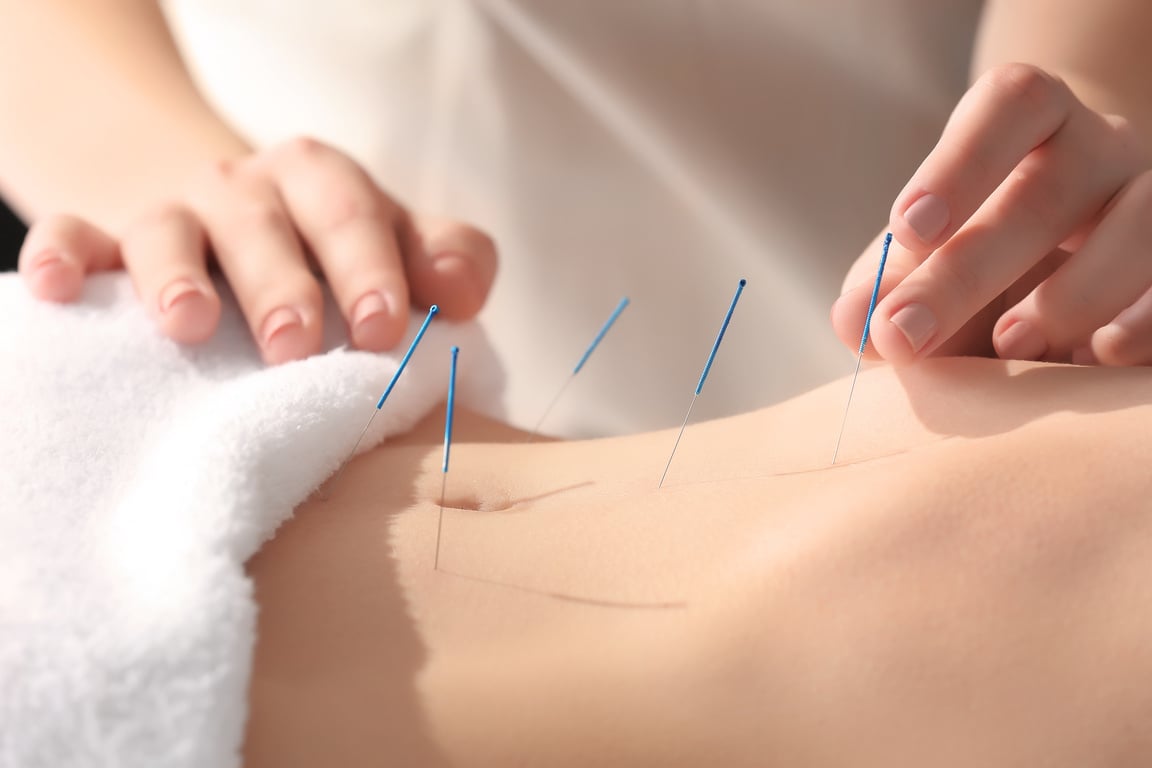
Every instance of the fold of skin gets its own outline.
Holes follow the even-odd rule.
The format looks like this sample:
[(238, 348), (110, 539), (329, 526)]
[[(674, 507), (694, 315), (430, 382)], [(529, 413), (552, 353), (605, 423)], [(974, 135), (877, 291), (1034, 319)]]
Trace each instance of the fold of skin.
[(528, 443), (521, 433), (470, 415), (457, 421), (437, 572), (433, 568), (439, 505), (442, 414), (432, 414), (416, 432), (350, 463), (326, 501), (307, 502), (250, 563), (260, 614), (245, 757), (248, 765), (813, 765), (1146, 765), (1152, 751), (1152, 370), (1081, 368), (957, 359), (933, 361), (904, 370), (874, 368), (861, 374), (837, 466), (828, 467), (847, 390), (844, 380), (773, 408), (688, 428), (662, 491), (655, 488), (674, 435), (673, 431), (574, 443)]

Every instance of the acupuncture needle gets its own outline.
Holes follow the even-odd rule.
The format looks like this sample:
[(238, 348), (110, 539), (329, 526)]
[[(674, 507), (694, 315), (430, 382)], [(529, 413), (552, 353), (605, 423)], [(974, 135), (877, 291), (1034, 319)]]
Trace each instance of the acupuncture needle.
[(714, 361), (716, 355), (730, 322), (737, 303), (747, 282), (745, 278), (738, 282), (738, 287), (726, 314), (723, 323), (712, 347), (689, 407), (659, 482), (658, 488), (662, 487), (676, 451), (685, 429), (696, 401), (701, 393)]
[(417, 347), (424, 336), (433, 318), (439, 311), (438, 306), (433, 304), (404, 356), (367, 422), (361, 431), (351, 451), (338, 468), (326, 485), (330, 485), (337, 479), (356, 452), (376, 416), (393, 390)]
[(627, 297), (623, 297), (612, 312), (578, 362), (572, 372), (557, 392), (543, 413), (529, 437), (529, 442), (533, 441), (538, 435), (547, 417), (560, 400), (565, 391), (587, 362), (589, 358), (612, 327), (620, 315), (629, 304), (631, 300)]
[(457, 361), (459, 348), (454, 345), (451, 349), (451, 362), (446, 411), (442, 468), (442, 480), (434, 562), (434, 570), (438, 570), (441, 535), (444, 512), (446, 481), (448, 475), (453, 422)]
[(867, 311), (855, 369), (852, 379), (841, 425), (837, 439), (832, 460), (832, 465), (836, 463), (841, 442), (843, 436), (854, 391), (861, 368), (863, 356), (870, 333), (870, 324), (877, 301), (883, 273), (893, 236), (889, 232), (884, 239), (881, 257), (871, 297)]

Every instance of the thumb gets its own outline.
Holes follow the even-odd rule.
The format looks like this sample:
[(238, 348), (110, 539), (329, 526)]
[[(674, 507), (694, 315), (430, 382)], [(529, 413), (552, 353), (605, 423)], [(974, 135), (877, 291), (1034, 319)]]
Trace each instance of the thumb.
[[(876, 238), (850, 268), (844, 282), (844, 292), (832, 306), (831, 319), (834, 331), (839, 339), (854, 353), (858, 351), (879, 265), (884, 234)], [(933, 356), (995, 356), (992, 340), (992, 330), (1004, 307), (1005, 297), (1001, 296), (975, 315), (958, 331), (934, 350)], [(919, 266), (930, 254), (917, 255), (893, 240), (890, 248), (881, 285), (877, 297), (877, 304)], [(865, 349), (865, 358), (871, 360), (881, 359), (870, 342)]]
[[(882, 255), (883, 243), (886, 233), (881, 233), (869, 245), (850, 267), (843, 283), (843, 292), (833, 305), (831, 311), (831, 322), (835, 333), (842, 343), (856, 355), (859, 349)], [(876, 299), (877, 303), (919, 265), (922, 259), (893, 241), (890, 246), (882, 280)], [(865, 358), (873, 360), (880, 358), (869, 343), (865, 350)]]

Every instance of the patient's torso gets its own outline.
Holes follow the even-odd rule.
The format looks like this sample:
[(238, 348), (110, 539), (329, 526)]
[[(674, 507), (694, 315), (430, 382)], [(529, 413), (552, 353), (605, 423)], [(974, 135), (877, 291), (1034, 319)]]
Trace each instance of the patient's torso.
[[(308, 502), (250, 564), (262, 610), (247, 753), (251, 764), (317, 764), (346, 748), (341, 765), (374, 764), (371, 754), (406, 755), (417, 764), (500, 764), (517, 753), (542, 754), (565, 736), (540, 725), (566, 693), (579, 702), (590, 679), (627, 702), (632, 691), (653, 685), (657, 669), (691, 670), (726, 628), (744, 634), (750, 621), (799, 626), (825, 618), (817, 594), (839, 595), (845, 583), (859, 583), (860, 595), (888, 589), (886, 566), (965, 574), (967, 557), (1005, 564), (964, 576), (1022, 591), (1039, 540), (1047, 554), (1078, 551), (1087, 513), (1105, 509), (1119, 521), (1130, 520), (1152, 494), (1148, 473), (1130, 471), (1152, 458), (1148, 372), (1028, 366), (941, 360), (900, 373), (885, 368), (864, 373), (859, 382), (836, 467), (829, 465), (846, 393), (844, 381), (768, 410), (688, 427), (662, 489), (656, 487), (675, 434), (665, 432), (579, 443), (540, 444), (478, 419), (457, 423), (442, 519), (439, 512), (441, 415), (435, 413), (416, 434), (354, 461), (325, 500)], [(482, 733), (484, 725), (521, 717), (538, 725), (512, 734)], [(531, 700), (532, 682), (559, 669), (552, 701)], [(899, 616), (903, 591), (876, 598)], [(801, 712), (811, 689), (793, 691), (791, 706)], [(568, 753), (573, 764), (604, 758), (604, 753)], [(764, 740), (799, 737), (764, 726)], [(924, 586), (952, 596), (947, 577)], [(1114, 534), (1094, 532), (1102, 551), (1112, 545)], [(611, 728), (612, 717), (595, 710), (597, 729)], [(650, 745), (653, 765), (674, 760)], [(739, 715), (719, 707), (715, 718), (726, 723)]]

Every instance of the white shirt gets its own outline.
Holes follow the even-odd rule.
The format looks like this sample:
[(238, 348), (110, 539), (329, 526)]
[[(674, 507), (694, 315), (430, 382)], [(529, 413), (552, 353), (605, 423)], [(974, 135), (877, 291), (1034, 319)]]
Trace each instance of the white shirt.
[(501, 248), (501, 272), (482, 318), (507, 369), (506, 414), (518, 426), (532, 428), (621, 295), (634, 301), (545, 423), (545, 431), (576, 435), (612, 433), (679, 424), (740, 277), (749, 281), (693, 418), (732, 413), (774, 402), (850, 371), (854, 356), (835, 341), (827, 317), (847, 266), (884, 225), (895, 194), (931, 147), (963, 89), (980, 3), (975, 0), (582, 0), (167, 0), (166, 10), (195, 77), (222, 115), (258, 146), (305, 133), (334, 144), (361, 162), (384, 187), (415, 210), (463, 218), (491, 232)]

